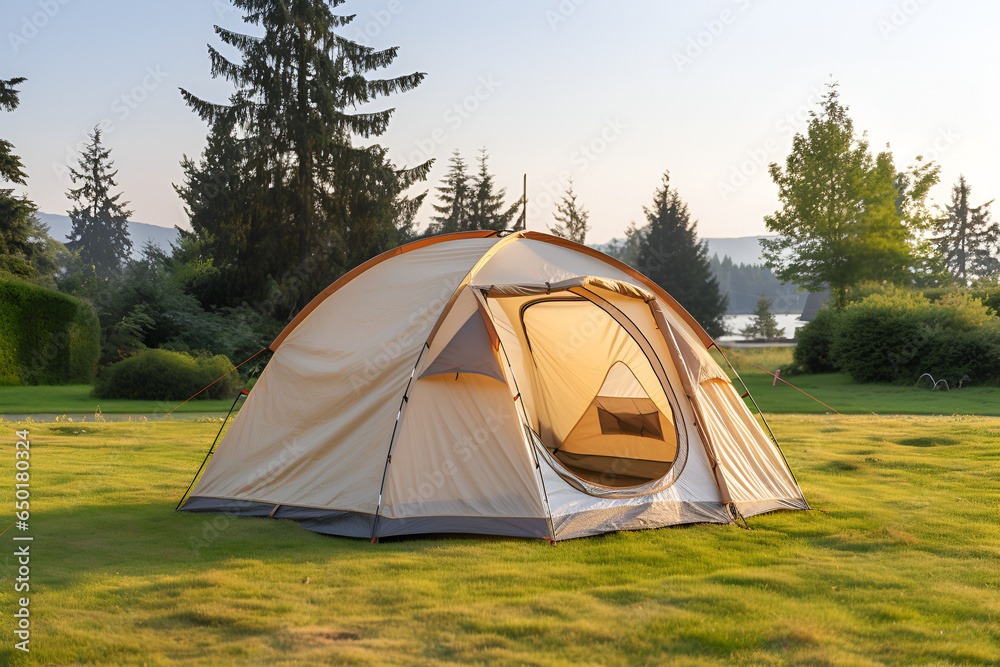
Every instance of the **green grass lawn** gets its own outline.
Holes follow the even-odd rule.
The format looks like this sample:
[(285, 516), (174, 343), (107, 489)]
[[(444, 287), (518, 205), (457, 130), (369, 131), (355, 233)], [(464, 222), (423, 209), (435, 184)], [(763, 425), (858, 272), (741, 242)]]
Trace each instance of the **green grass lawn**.
[[(787, 381), (842, 413), (847, 414), (1000, 415), (1000, 387), (969, 387), (951, 391), (933, 391), (927, 386), (921, 388), (890, 385), (861, 385), (844, 374), (788, 376)], [(771, 376), (760, 374), (740, 374), (763, 413), (823, 414), (829, 412), (827, 408), (780, 381), (775, 387)], [(737, 381), (736, 386), (743, 389)]]
[[(949, 391), (942, 390), (932, 391), (926, 379), (919, 387), (893, 385), (859, 384), (845, 374), (820, 374), (816, 375), (784, 375), (787, 381), (843, 414), (1000, 415), (1000, 388), (971, 386)], [(775, 383), (773, 377), (753, 364), (772, 371), (792, 363), (792, 347), (766, 347), (727, 350), (726, 354), (744, 381), (763, 413), (822, 414), (829, 412), (828, 408), (780, 381)], [(712, 354), (729, 370), (716, 351)], [(741, 385), (736, 380), (735, 385), (742, 391)]]
[[(33, 627), (31, 663), (153, 665), (432, 664), (437, 663), (767, 665), (995, 665), (1000, 663), (1000, 466), (1000, 420), (987, 418), (788, 415), (770, 419), (792, 468), (812, 505), (830, 512), (781, 512), (751, 519), (752, 532), (729, 526), (704, 525), (622, 533), (549, 545), (541, 540), (473, 538), (404, 540), (379, 544), (318, 535), (285, 521), (176, 513), (172, 511), (218, 427), (206, 423), (32, 424), (31, 606)], [(15, 565), (9, 538), (7, 532), (0, 600), (0, 662), (27, 663), (12, 646)], [(2, 507), (12, 508), (14, 425), (4, 423), (1, 496)]]
[[(957, 414), (1000, 415), (1000, 387), (971, 387), (950, 391), (931, 391), (927, 383), (919, 388), (890, 385), (864, 385), (856, 383), (844, 374), (787, 376), (787, 380), (843, 414), (912, 414), (945, 415)], [(148, 401), (96, 399), (90, 396), (91, 387), (84, 385), (65, 386), (0, 387), (0, 416), (37, 413), (74, 414), (93, 414), (99, 405), (104, 414), (146, 414), (165, 413), (176, 407), (181, 401)], [(827, 408), (781, 382), (772, 387), (773, 378), (751, 364), (755, 362), (769, 369), (774, 369), (791, 363), (791, 347), (778, 348), (753, 348), (727, 352), (764, 413), (821, 414), (828, 412)], [(207, 400), (195, 399), (180, 407), (176, 413), (226, 413), (232, 404), (231, 400)]]
[[(91, 396), (92, 387), (88, 385), (67, 385), (63, 386), (0, 386), (0, 415), (39, 413), (72, 414), (93, 414), (99, 406), (102, 413), (113, 414), (151, 414), (168, 412), (179, 404), (184, 399), (173, 401), (157, 401), (98, 399)], [(176, 412), (227, 412), (233, 403), (232, 399), (218, 400), (194, 399), (181, 406)]]

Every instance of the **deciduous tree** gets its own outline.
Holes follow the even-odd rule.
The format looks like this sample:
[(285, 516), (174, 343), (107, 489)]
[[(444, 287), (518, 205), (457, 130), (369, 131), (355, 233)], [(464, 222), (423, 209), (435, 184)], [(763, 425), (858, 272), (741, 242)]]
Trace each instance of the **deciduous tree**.
[(928, 203), (929, 190), (940, 181), (940, 167), (935, 161), (924, 161), (922, 157), (918, 156), (915, 164), (908, 169), (898, 173), (896, 178), (897, 198), (897, 210), (910, 232), (912, 282), (919, 287), (934, 287), (950, 281), (944, 260), (933, 238), (935, 219)]
[(805, 134), (796, 134), (784, 168), (775, 163), (770, 164), (770, 175), (777, 186), (781, 209), (764, 219), (767, 229), (779, 237), (762, 240), (765, 262), (785, 282), (793, 282), (811, 291), (831, 290), (838, 308), (845, 306), (847, 289), (864, 280), (903, 280), (911, 265), (910, 234), (897, 207), (896, 171), (890, 153), (885, 151), (873, 156), (865, 135), (857, 136), (847, 108), (840, 103), (836, 84), (830, 84), (818, 112), (813, 111)]

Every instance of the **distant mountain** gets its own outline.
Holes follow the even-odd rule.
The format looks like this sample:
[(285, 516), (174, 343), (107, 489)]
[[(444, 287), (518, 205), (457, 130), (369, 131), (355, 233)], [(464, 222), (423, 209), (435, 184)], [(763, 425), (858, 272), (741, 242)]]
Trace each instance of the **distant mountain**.
[[(718, 253), (720, 260), (726, 256), (730, 257), (734, 264), (762, 264), (760, 243), (761, 239), (777, 238), (773, 235), (763, 235), (761, 236), (752, 236), (728, 238), (710, 238), (702, 239), (708, 242), (709, 250), (708, 255), (710, 259)], [(611, 246), (623, 240), (615, 238), (604, 244), (598, 244), (590, 246), (602, 252), (607, 252)]]
[[(744, 314), (753, 312), (757, 302), (764, 293), (771, 302), (775, 313), (795, 313), (802, 312), (807, 296), (806, 292), (798, 292), (796, 285), (782, 285), (770, 270), (763, 266), (760, 243), (761, 239), (771, 239), (777, 236), (749, 236), (732, 238), (707, 238), (709, 260), (721, 291), (729, 297), (727, 314)], [(620, 250), (621, 240), (613, 239), (606, 244), (594, 245), (595, 249), (614, 255)]]
[[(168, 228), (141, 222), (129, 221), (128, 226), (129, 235), (133, 244), (132, 256), (139, 257), (142, 247), (147, 240), (163, 250), (168, 251), (170, 244), (176, 242), (178, 238), (178, 232), (176, 228)], [(38, 217), (45, 224), (49, 226), (49, 235), (61, 243), (65, 243), (72, 228), (69, 216), (63, 215), (39, 212)]]
[(709, 249), (709, 258), (718, 253), (720, 260), (727, 255), (734, 264), (762, 264), (760, 239), (774, 239), (777, 235), (766, 235), (764, 236), (753, 236), (730, 238), (707, 238)]

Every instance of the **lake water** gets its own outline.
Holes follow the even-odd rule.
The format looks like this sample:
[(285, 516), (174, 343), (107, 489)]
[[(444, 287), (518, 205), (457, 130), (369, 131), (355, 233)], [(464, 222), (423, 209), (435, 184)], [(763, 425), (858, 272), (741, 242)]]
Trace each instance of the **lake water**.
[[(725, 315), (724, 321), (729, 332), (729, 334), (720, 338), (721, 341), (743, 340), (738, 332), (751, 323), (754, 318), (753, 314), (740, 314), (736, 315)], [(793, 338), (795, 330), (805, 325), (805, 323), (799, 320), (799, 313), (792, 313), (790, 314), (776, 314), (775, 317), (779, 326), (783, 332), (783, 336), (787, 338)]]

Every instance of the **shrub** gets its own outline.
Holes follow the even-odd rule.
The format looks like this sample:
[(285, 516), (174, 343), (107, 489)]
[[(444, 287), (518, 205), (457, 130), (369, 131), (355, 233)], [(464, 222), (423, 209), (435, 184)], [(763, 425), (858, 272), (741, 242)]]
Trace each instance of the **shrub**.
[[(160, 349), (149, 349), (104, 368), (98, 374), (93, 393), (96, 398), (113, 398), (176, 401), (183, 400), (194, 394), (234, 367), (224, 355), (194, 357), (186, 353)], [(198, 398), (224, 398), (232, 395), (239, 385), (239, 374), (234, 372), (227, 375), (198, 396)]]
[(901, 303), (886, 303), (877, 294), (845, 308), (840, 317), (840, 323), (830, 348), (830, 355), (840, 369), (849, 373), (858, 382), (893, 382), (911, 374), (911, 364), (918, 358), (923, 347), (926, 343), (925, 317), (921, 317), (922, 309), (913, 304), (908, 307)]
[(823, 373), (836, 372), (838, 368), (831, 356), (830, 352), (839, 318), (839, 313), (831, 309), (820, 309), (809, 323), (796, 331), (795, 338), (797, 343), (793, 352), (793, 371), (807, 373)]
[(995, 313), (1000, 313), (1000, 287), (980, 287), (967, 290), (960, 291), (955, 288), (931, 288), (924, 290), (924, 296), (934, 303), (946, 297), (957, 293), (966, 294), (970, 297), (979, 300), (985, 306), (990, 309)]
[(99, 324), (95, 309), (88, 303), (46, 288), (19, 282), (0, 282), (0, 385), (22, 385), (91, 383), (100, 353)]
[(830, 350), (830, 359), (859, 382), (882, 382), (913, 383), (924, 373), (929, 373), (936, 379), (946, 379), (953, 387), (966, 374), (976, 383), (994, 383), (1000, 380), (1000, 320), (979, 300), (957, 292), (943, 295), (933, 303), (916, 292), (892, 288), (870, 295), (860, 302), (850, 304), (842, 311)]
[(979, 328), (963, 330), (949, 329), (938, 329), (928, 338), (928, 343), (922, 351), (919, 362), (908, 377), (902, 379), (908, 382), (914, 381), (924, 372), (930, 373), (936, 380), (946, 379), (952, 389), (956, 387), (963, 376), (967, 376), (976, 384), (1000, 384), (1000, 327), (992, 323)]

